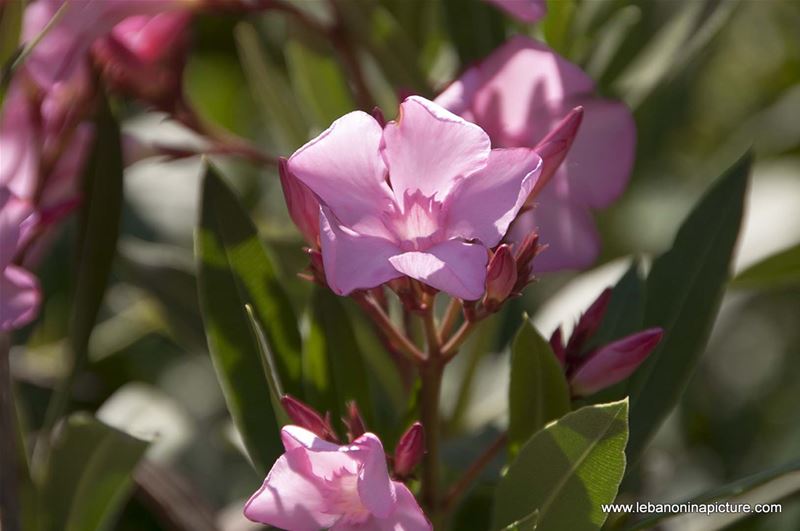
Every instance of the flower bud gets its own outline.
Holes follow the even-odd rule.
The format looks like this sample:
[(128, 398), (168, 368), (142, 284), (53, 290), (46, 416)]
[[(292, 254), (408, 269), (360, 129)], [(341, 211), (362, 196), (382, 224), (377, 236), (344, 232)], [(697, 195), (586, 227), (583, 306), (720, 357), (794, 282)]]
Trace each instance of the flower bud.
[(517, 276), (517, 280), (512, 292), (521, 292), (523, 288), (534, 279), (532, 271), (533, 266), (532, 262), (536, 255), (547, 247), (539, 244), (539, 238), (537, 233), (534, 231), (527, 235), (517, 248), (515, 254)]
[(529, 200), (537, 195), (555, 173), (566, 157), (578, 132), (583, 116), (583, 108), (579, 106), (571, 110), (537, 145), (534, 149), (541, 156), (543, 164), (540, 176), (530, 195)]
[(611, 298), (611, 288), (606, 288), (580, 317), (571, 335), (566, 347), (566, 354), (568, 358), (577, 357), (586, 342), (597, 330), (601, 324)]
[(346, 404), (347, 412), (347, 416), (343, 420), (347, 429), (348, 438), (351, 442), (367, 432), (366, 426), (355, 401), (350, 401)]
[(489, 263), (487, 268), (486, 291), (484, 299), (484, 304), (489, 311), (495, 311), (512, 293), (517, 281), (517, 271), (515, 259), (508, 244), (502, 244), (496, 250)]
[(293, 424), (300, 426), (312, 432), (322, 438), (334, 442), (338, 440), (334, 432), (329, 419), (321, 416), (319, 412), (290, 395), (284, 395), (281, 399), (281, 403), (283, 407)]
[(421, 423), (415, 422), (401, 437), (395, 450), (394, 459), (394, 471), (398, 478), (407, 477), (420, 462), (425, 453), (425, 440), (424, 429)]
[(562, 332), (561, 328), (559, 326), (552, 334), (549, 341), (551, 347), (556, 357), (559, 361), (562, 367), (566, 367), (566, 353), (565, 348), (563, 343)]
[(319, 231), (320, 205), (313, 193), (289, 171), (286, 158), (281, 157), (279, 161), (279, 171), (281, 184), (290, 216), (310, 246), (315, 249), (319, 249)]
[(587, 357), (586, 361), (576, 370), (569, 380), (571, 391), (574, 396), (587, 396), (623, 380), (632, 374), (654, 349), (660, 341), (663, 335), (663, 328), (652, 328), (631, 335), (600, 348)]

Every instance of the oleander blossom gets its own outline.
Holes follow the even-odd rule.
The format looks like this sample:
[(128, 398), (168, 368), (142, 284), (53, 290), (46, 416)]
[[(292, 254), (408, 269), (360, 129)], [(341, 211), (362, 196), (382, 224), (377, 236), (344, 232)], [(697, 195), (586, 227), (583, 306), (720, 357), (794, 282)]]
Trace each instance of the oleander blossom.
[(512, 38), (479, 63), (469, 68), (436, 98), (436, 103), (480, 126), (489, 134), (495, 147), (535, 147), (571, 109), (581, 105), (584, 112), (581, 127), (568, 154), (548, 185), (536, 199), (535, 208), (525, 211), (511, 227), (508, 242), (519, 242), (533, 230), (537, 230), (543, 243), (549, 247), (537, 259), (537, 272), (589, 267), (599, 255), (600, 242), (591, 211), (607, 207), (622, 194), (627, 184), (633, 164), (637, 131), (630, 110), (621, 102), (596, 96), (594, 81), (577, 67), (543, 44), (523, 36)]
[(321, 439), (306, 429), (290, 425), (282, 429), (281, 436), (286, 452), (276, 461), (261, 487), (246, 503), (243, 514), (250, 520), (290, 531), (316, 531), (329, 528), (339, 531), (373, 530), (378, 531), (430, 531), (432, 528), (411, 492), (403, 483), (390, 480), (383, 445), (373, 433), (366, 433), (349, 444), (341, 446)]
[(499, 243), (536, 185), (543, 162), (535, 150), (528, 148), (492, 149), (489, 137), (481, 128), (418, 96), (411, 96), (401, 104), (398, 119), (383, 125), (370, 115), (359, 111), (350, 113), (334, 122), (331, 127), (295, 152), (288, 161), (286, 173), (306, 186), (319, 199), (319, 235), (326, 281), (337, 294), (346, 295), (356, 290), (375, 287), (396, 278), (408, 276), (449, 294), (467, 300), (476, 300), (484, 294), (489, 250)]

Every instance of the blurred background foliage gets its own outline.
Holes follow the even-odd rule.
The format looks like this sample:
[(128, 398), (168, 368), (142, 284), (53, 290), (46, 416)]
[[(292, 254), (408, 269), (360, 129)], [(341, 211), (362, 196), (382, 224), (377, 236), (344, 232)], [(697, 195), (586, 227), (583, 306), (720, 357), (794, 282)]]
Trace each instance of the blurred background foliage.
[[(615, 283), (633, 254), (645, 257), (667, 248), (681, 220), (715, 177), (751, 144), (757, 157), (736, 271), (800, 242), (800, 3), (790, 0), (554, 0), (544, 21), (533, 29), (519, 25), (478, 0), (343, 0), (334, 4), (346, 26), (343, 37), (359, 44), (355, 57), (342, 57), (329, 42), (283, 15), (196, 17), (193, 28), (194, 46), (185, 78), (191, 99), (207, 118), (255, 141), (273, 155), (287, 155), (346, 111), (362, 105), (350, 87), (352, 60), (362, 66), (370, 93), (389, 118), (405, 93), (433, 96), (466, 65), (482, 57), (514, 33), (532, 33), (593, 75), (602, 94), (624, 99), (634, 110), (638, 128), (637, 164), (628, 191), (615, 206), (599, 214), (604, 254), (591, 272), (547, 275), (505, 310), (502, 318), (488, 321), (448, 372), (443, 403), (450, 416), (446, 462), (461, 467), (504, 421), (508, 365), (506, 347), (523, 311), (533, 316), (544, 335), (561, 321), (568, 325), (604, 286)], [(120, 250), (98, 323), (90, 341), (90, 363), (75, 387), (73, 408), (96, 412), (101, 419), (140, 435), (159, 434), (148, 454), (150, 464), (137, 472), (137, 482), (150, 482), (166, 499), (177, 490), (203, 500), (208, 512), (195, 514), (198, 529), (212, 520), (222, 529), (249, 529), (240, 514), (242, 502), (260, 482), (241, 451), (210, 362), (198, 308), (191, 248), (199, 194), (200, 161), (141, 162), (127, 170)], [(729, 288), (709, 346), (683, 400), (650, 446), (629, 489), (641, 500), (672, 502), (800, 456), (800, 327), (800, 285), (743, 284)], [(67, 227), (41, 269), (46, 304), (38, 325), (16, 337), (11, 366), (19, 385), (24, 422), (33, 430), (42, 423), (47, 397), (64, 370), (61, 345), (66, 334), (74, 264), (72, 243), (78, 229)], [(288, 218), (276, 174), (235, 160), (219, 159), (278, 258), (298, 315), (304, 315), (312, 287), (294, 275), (305, 267), (301, 239)], [(345, 306), (357, 323), (356, 335), (387, 403), (377, 421), (385, 441), (394, 441), (405, 420), (388, 416), (387, 411), (403, 411), (411, 393), (398, 374), (381, 369), (381, 348), (356, 309)], [(119, 530), (164, 530), (164, 506), (139, 487), (116, 526)], [(149, 139), (195, 139), (158, 117), (133, 106), (123, 109), (125, 131)], [(795, 530), (800, 528), (800, 504), (786, 503), (783, 514), (744, 520), (729, 528), (743, 530)], [(492, 499), (479, 487), (463, 507), (456, 529), (487, 529), (476, 513)], [(294, 4), (314, 21), (333, 16), (329, 2), (306, 0)], [(670, 529), (708, 529), (687, 518)], [(313, 329), (306, 314), (302, 331)]]

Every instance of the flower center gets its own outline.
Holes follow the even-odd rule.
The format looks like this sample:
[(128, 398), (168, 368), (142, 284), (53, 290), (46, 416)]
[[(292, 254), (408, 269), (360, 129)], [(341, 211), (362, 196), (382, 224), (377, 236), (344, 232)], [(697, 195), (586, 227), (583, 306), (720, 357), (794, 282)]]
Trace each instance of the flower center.
[(357, 486), (358, 482), (358, 476), (345, 471), (344, 474), (334, 476), (328, 483), (327, 499), (329, 504), (328, 511), (333, 514), (338, 514), (342, 515), (341, 523), (354, 524), (360, 524), (365, 522), (369, 519), (371, 515), (369, 511), (362, 503), (359, 495)]
[(404, 197), (404, 203), (402, 211), (395, 210), (386, 213), (384, 221), (387, 227), (397, 238), (402, 249), (406, 251), (414, 251), (425, 250), (443, 239), (444, 231), (444, 215), (442, 204), (431, 197), (424, 196), (419, 190), (413, 193), (406, 193)]

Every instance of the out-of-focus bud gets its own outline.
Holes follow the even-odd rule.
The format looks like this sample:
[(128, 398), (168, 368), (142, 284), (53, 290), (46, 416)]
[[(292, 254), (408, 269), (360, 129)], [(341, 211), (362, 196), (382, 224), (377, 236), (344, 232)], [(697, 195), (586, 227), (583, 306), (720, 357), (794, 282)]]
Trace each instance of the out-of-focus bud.
[(596, 332), (600, 325), (606, 312), (611, 296), (611, 288), (606, 288), (580, 317), (571, 335), (566, 347), (566, 357), (571, 358), (579, 356), (584, 345), (589, 338)]
[(100, 67), (105, 81), (114, 90), (132, 96), (161, 110), (171, 111), (182, 98), (182, 79), (188, 47), (188, 30), (191, 14), (185, 11), (176, 11), (157, 14), (128, 17), (113, 28), (111, 32), (93, 45), (92, 50), (96, 64)]
[(375, 105), (371, 113), (372, 117), (379, 123), (381, 127), (385, 127), (386, 121), (384, 114), (381, 108)]
[(529, 197), (529, 201), (536, 196), (547, 183), (565, 159), (577, 134), (583, 118), (583, 107), (579, 106), (571, 110), (534, 148), (542, 159), (543, 165), (541, 173)]
[(323, 418), (321, 414), (308, 405), (289, 395), (284, 395), (281, 399), (281, 403), (283, 407), (293, 424), (300, 426), (312, 432), (323, 439), (334, 442), (338, 441), (330, 422), (329, 418)]
[(561, 364), (562, 368), (566, 366), (566, 353), (565, 348), (563, 343), (562, 332), (560, 325), (552, 334), (549, 341), (551, 347), (555, 355)]
[(317, 249), (305, 248), (305, 252), (309, 257), (309, 266), (307, 271), (299, 273), (298, 275), (305, 280), (316, 283), (321, 286), (327, 287), (327, 283), (324, 270), (324, 265), (321, 252)]
[(515, 259), (508, 244), (502, 244), (496, 250), (489, 263), (487, 268), (486, 291), (484, 299), (484, 306), (490, 311), (495, 311), (512, 293), (517, 281), (517, 268)]
[(290, 216), (310, 246), (314, 249), (319, 249), (319, 229), (320, 207), (319, 202), (309, 188), (295, 177), (289, 170), (286, 158), (280, 157), (279, 162), (279, 172), (281, 184)]
[(346, 416), (343, 420), (347, 429), (347, 435), (349, 440), (352, 441), (356, 439), (367, 432), (366, 426), (357, 405), (354, 401), (351, 401), (346, 404), (347, 412)]
[(533, 279), (533, 260), (537, 254), (541, 252), (546, 246), (539, 245), (539, 238), (537, 232), (530, 232), (517, 248), (515, 254), (517, 276), (517, 280), (513, 290), (514, 293), (520, 293)]
[(651, 328), (623, 338), (598, 349), (593, 354), (589, 355), (583, 364), (578, 367), (569, 379), (571, 392), (575, 397), (587, 396), (612, 385), (630, 376), (655, 348), (663, 336), (663, 330), (659, 328)]
[(394, 471), (397, 477), (402, 478), (409, 476), (414, 469), (421, 461), (425, 453), (425, 438), (424, 429), (421, 423), (415, 422), (401, 437), (395, 450), (394, 457)]

